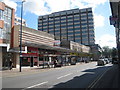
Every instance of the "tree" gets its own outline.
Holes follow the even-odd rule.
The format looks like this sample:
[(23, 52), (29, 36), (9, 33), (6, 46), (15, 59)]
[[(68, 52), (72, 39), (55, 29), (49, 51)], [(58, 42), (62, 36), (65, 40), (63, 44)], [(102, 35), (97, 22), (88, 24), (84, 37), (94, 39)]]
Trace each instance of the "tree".
[(113, 58), (117, 56), (117, 49), (116, 48), (112, 48), (112, 56)]
[(105, 46), (101, 49), (103, 49), (102, 55), (107, 58), (111, 57), (112, 53), (111, 55), (112, 52), (112, 49), (110, 48), (108, 47), (110, 46)]

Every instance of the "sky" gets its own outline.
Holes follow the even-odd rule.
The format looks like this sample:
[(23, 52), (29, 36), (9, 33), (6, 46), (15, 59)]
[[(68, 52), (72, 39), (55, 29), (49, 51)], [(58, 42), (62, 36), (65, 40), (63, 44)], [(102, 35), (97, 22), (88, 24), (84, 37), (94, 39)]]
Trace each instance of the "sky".
[[(78, 8), (80, 9), (85, 8), (92, 7), (94, 19), (95, 35), (95, 43), (100, 45), (101, 47), (105, 46), (109, 46), (110, 48), (115, 47), (116, 47), (116, 41), (115, 32), (115, 28), (111, 25), (110, 24), (109, 20), (109, 16), (111, 16), (111, 10), (109, 0), (26, 0), (26, 2), (24, 2), (24, 7), (23, 5), (24, 10), (23, 11), (23, 18), (26, 20), (28, 28), (29, 27), (37, 30), (38, 16), (49, 14), (55, 12), (66, 10)], [(21, 1), (23, 0), (1, 0), (9, 6), (15, 9), (15, 15), (19, 17), (20, 17), (21, 13), (20, 11), (21, 5)]]

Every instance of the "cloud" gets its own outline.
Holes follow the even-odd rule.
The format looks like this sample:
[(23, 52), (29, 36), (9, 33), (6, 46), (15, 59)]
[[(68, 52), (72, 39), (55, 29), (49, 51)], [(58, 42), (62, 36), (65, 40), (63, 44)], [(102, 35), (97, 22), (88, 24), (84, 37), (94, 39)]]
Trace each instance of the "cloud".
[(70, 0), (72, 1), (71, 5), (72, 4), (71, 6), (73, 7), (77, 7), (81, 9), (83, 8), (92, 7), (94, 11), (94, 9), (98, 6), (97, 5), (103, 4), (108, 0)]
[[(91, 7), (94, 9), (98, 6), (97, 5), (103, 4), (108, 0), (26, 0), (25, 4), (24, 2), (24, 7), (26, 12), (30, 12), (35, 14), (38, 15), (43, 15), (54, 12), (65, 10), (76, 8), (80, 8), (80, 9), (84, 8)], [(7, 4), (16, 9), (17, 4), (14, 2), (21, 2), (18, 0), (1, 0), (3, 1)]]
[(94, 14), (94, 21), (95, 27), (103, 27), (104, 26), (105, 18), (104, 16), (100, 15)]
[(36, 0), (26, 0), (26, 2), (24, 4), (24, 9), (26, 12), (30, 12), (36, 14), (37, 15), (41, 15), (48, 14), (50, 10), (50, 8), (47, 4), (45, 0), (38, 0), (40, 1)]
[(15, 9), (16, 11), (17, 9), (17, 3), (15, 3), (15, 0), (2, 0), (2, 2), (3, 2), (7, 5)]
[[(53, 12), (57, 12), (59, 11), (72, 9), (77, 8), (81, 8), (79, 9), (90, 7), (94, 8), (93, 9), (93, 13), (94, 11), (97, 6), (98, 5), (103, 4), (109, 0), (26, 0), (26, 2), (24, 4), (24, 11), (27, 12), (34, 13), (34, 14), (39, 16), (40, 15), (44, 15), (49, 14)], [(104, 22), (105, 18), (101, 15), (94, 14), (95, 29), (97, 27), (102, 27), (104, 26)], [(15, 10), (17, 6), (16, 2), (21, 2), (18, 0), (1, 0), (11, 7), (15, 8)]]
[(100, 44), (101, 47), (108, 46), (111, 48), (114, 47), (116, 47), (116, 37), (112, 35), (108, 34), (104, 34), (106, 35), (103, 35), (97, 40), (96, 41), (97, 44)]

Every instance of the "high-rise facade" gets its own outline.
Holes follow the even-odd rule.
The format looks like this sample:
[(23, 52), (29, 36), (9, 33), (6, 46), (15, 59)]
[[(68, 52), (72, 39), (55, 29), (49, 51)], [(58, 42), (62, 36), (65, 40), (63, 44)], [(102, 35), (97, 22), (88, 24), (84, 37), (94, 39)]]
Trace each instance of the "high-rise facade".
[(93, 19), (92, 8), (87, 8), (83, 9), (75, 9), (62, 11), (53, 13), (48, 15), (40, 16), (39, 15), (38, 22), (38, 30), (47, 32), (55, 35), (56, 39), (61, 40), (69, 40), (80, 43), (86, 45), (93, 45), (95, 44), (94, 27), (94, 23)]

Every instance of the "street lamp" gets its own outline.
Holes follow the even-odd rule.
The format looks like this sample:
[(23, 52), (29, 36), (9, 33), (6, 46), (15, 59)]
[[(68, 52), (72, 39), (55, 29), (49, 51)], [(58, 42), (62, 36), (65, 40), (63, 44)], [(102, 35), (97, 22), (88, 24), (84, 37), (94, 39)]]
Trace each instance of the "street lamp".
[(25, 1), (26, 0), (22, 0), (21, 5), (21, 20), (20, 33), (20, 69), (19, 69), (21, 73), (21, 69), (22, 57), (22, 21), (23, 9), (23, 4)]

